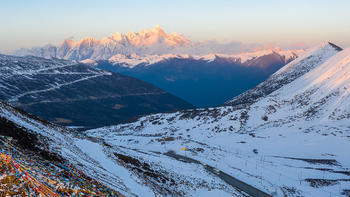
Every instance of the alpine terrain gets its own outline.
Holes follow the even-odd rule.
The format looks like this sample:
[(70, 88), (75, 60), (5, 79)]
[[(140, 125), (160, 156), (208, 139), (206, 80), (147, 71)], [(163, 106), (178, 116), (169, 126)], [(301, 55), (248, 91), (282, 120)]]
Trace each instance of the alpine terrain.
[[(332, 43), (323, 43), (307, 51), (298, 58), (285, 66), (256, 87), (227, 102), (225, 106), (214, 108), (187, 110), (178, 112), (146, 116), (133, 123), (124, 124), (86, 131), (87, 136), (104, 140), (106, 152), (117, 152), (116, 156), (125, 163), (126, 167), (137, 176), (144, 176), (143, 171), (137, 169), (144, 163), (154, 166), (159, 166), (167, 172), (184, 173), (190, 177), (202, 176), (219, 181), (224, 186), (209, 190), (209, 196), (234, 196), (233, 189), (254, 196), (350, 196), (350, 159), (348, 151), (350, 147), (349, 138), (350, 120), (350, 48), (343, 50)], [(185, 190), (184, 195), (200, 196), (202, 190), (208, 191), (203, 183), (196, 186), (194, 190)], [(172, 190), (163, 191), (163, 194), (174, 194)]]
[[(68, 196), (84, 195), (103, 196), (123, 196), (184, 195), (191, 191), (195, 191), (198, 187), (206, 189), (210, 188), (220, 194), (222, 189), (232, 194), (240, 192), (225, 185), (218, 177), (207, 177), (205, 170), (191, 164), (183, 165), (181, 161), (175, 161), (168, 159), (167, 167), (126, 155), (122, 149), (115, 150), (101, 138), (91, 137), (79, 132), (41, 120), (32, 115), (28, 114), (5, 103), (0, 103), (0, 130), (1, 172), (0, 193), (5, 195)], [(161, 159), (160, 153), (149, 153), (152, 158), (156, 156)]]
[[(106, 192), (114, 192), (114, 195), (139, 196), (321, 196), (350, 196), (350, 158), (348, 153), (350, 136), (350, 48), (343, 50), (332, 43), (323, 43), (308, 50), (295, 60), (285, 66), (256, 87), (234, 98), (221, 107), (184, 110), (171, 113), (161, 113), (142, 117), (133, 122), (78, 132), (42, 121), (4, 103), (0, 105), (1, 124), (16, 131), (22, 135), (16, 135), (12, 132), (1, 131), (8, 138), (2, 138), (3, 143), (15, 144), (20, 148), (38, 153), (46, 160), (57, 156), (64, 161), (64, 166), (69, 167), (95, 181), (95, 185), (100, 184), (106, 186)], [(28, 136), (24, 143), (20, 136)], [(68, 184), (65, 188), (72, 193)], [(52, 167), (59, 165), (53, 162)], [(92, 192), (103, 192), (91, 189)]]
[(324, 0), (264, 1), (259, 0), (239, 1), (220, 0), (210, 1), (183, 0), (171, 1), (150, 0), (144, 1), (81, 0), (67, 1), (22, 1), (0, 0), (0, 173), (0, 197), (252, 197), (350, 197), (350, 0), (328, 1)]

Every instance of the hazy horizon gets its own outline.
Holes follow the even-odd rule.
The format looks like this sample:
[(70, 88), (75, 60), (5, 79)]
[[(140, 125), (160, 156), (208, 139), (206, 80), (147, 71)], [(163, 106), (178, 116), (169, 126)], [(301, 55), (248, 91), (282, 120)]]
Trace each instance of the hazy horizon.
[(315, 0), (305, 1), (297, 0), (290, 4), (285, 1), (270, 0), (262, 2), (257, 0), (241, 1), (234, 1), (220, 0), (215, 2), (211, 1), (187, 1), (167, 2), (155, 0), (135, 3), (105, 0), (100, 1), (82, 0), (70, 1), (66, 0), (58, 1), (49, 1), (37, 0), (29, 1), (21, 0), (17, 1), (5, 0), (1, 2), (0, 15), (2, 27), (0, 33), (0, 52), (5, 53), (15, 49), (37, 47), (49, 44), (57, 45), (67, 38), (79, 40), (85, 37), (93, 37), (99, 39), (106, 37), (117, 32), (125, 33), (133, 31), (138, 32), (144, 29), (152, 29), (158, 24), (168, 33), (176, 32), (181, 34), (193, 41), (215, 40), (222, 43), (234, 41), (246, 44), (254, 44), (280, 46), (284, 48), (301, 47), (307, 47), (325, 41), (330, 41), (342, 47), (350, 46), (350, 24), (348, 23), (350, 16), (347, 12), (350, 2), (345, 0), (328, 1), (324, 0)]

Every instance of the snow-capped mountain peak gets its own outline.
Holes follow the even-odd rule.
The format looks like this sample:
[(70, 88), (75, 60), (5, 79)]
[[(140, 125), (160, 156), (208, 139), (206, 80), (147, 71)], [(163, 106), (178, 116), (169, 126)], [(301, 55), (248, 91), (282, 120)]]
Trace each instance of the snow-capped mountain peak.
[(153, 29), (146, 29), (139, 32), (131, 32), (124, 34), (117, 32), (100, 40), (93, 38), (84, 38), (78, 41), (74, 41), (71, 39), (64, 40), (60, 46), (53, 46), (51, 45), (43, 48), (21, 49), (16, 51), (15, 54), (19, 56), (30, 55), (48, 58), (58, 58), (63, 59), (78, 60), (80, 61), (85, 59), (104, 60), (108, 59), (114, 55), (119, 54), (125, 55), (134, 53), (139, 54), (162, 54), (166, 52), (169, 52), (175, 48), (191, 46), (192, 42), (183, 36), (177, 33), (168, 34), (158, 25)]
[(335, 52), (342, 50), (341, 48), (331, 43), (327, 42), (323, 42), (307, 50), (305, 53), (301, 54), (300, 53), (300, 57), (296, 59), (296, 60), (289, 64), (284, 67), (277, 72), (276, 73), (275, 75), (277, 75), (282, 72), (284, 72), (291, 69), (296, 65), (305, 59), (312, 57), (310, 56), (317, 57), (315, 56), (320, 56), (319, 60), (320, 59), (323, 57), (326, 58), (328, 58), (335, 54)]
[[(178, 33), (167, 33), (158, 25), (152, 29), (145, 29), (139, 32), (131, 32), (124, 34), (117, 32), (99, 40), (94, 38), (84, 38), (78, 41), (75, 41), (69, 38), (65, 40), (58, 46), (49, 45), (42, 47), (37, 47), (30, 49), (19, 49), (12, 55), (21, 56), (29, 55), (47, 58), (55, 58), (81, 61), (86, 59), (101, 60), (107, 60), (113, 56), (119, 54), (125, 55), (136, 54), (139, 56), (160, 55), (173, 54), (187, 54), (193, 56), (206, 56), (209, 54), (223, 54), (227, 55), (236, 54), (243, 50), (239, 49), (235, 43), (219, 43), (215, 41), (211, 41), (195, 42)], [(250, 59), (253, 57), (265, 54), (269, 54), (274, 51), (281, 55), (285, 52), (285, 59), (292, 60), (295, 56), (290, 51), (286, 51), (276, 47), (275, 48), (255, 51), (250, 54), (241, 54), (240, 57), (242, 62)], [(254, 48), (252, 47), (247, 47), (246, 51), (250, 51)], [(214, 55), (211, 57), (204, 57), (202, 58), (212, 60)], [(295, 55), (299, 55), (297, 51)]]
[[(320, 87), (322, 94), (329, 94), (336, 91), (342, 94), (341, 99), (345, 99), (345, 98), (349, 100), (350, 90), (350, 48), (347, 48), (332, 57), (326, 62), (321, 66), (315, 68), (313, 72), (305, 75), (305, 83), (309, 84), (308, 86), (304, 86), (304, 89), (308, 89), (316, 87)], [(336, 101), (339, 105), (340, 100)], [(346, 107), (344, 106), (343, 110)]]
[(68, 47), (68, 48), (72, 47), (75, 43), (71, 38), (67, 38), (69, 39), (65, 39), (61, 44), (60, 47)]
[(154, 45), (165, 44), (165, 46), (172, 46), (172, 47), (180, 45), (188, 44), (191, 42), (184, 37), (176, 33), (168, 34), (158, 25), (153, 29), (145, 29), (138, 33), (130, 32), (125, 35), (125, 39), (134, 46), (138, 47), (139, 46), (144, 46), (149, 47)]
[(123, 37), (121, 33), (120, 32), (116, 32), (116, 33), (109, 36), (108, 38), (109, 38), (115, 41), (120, 42), (123, 40)]

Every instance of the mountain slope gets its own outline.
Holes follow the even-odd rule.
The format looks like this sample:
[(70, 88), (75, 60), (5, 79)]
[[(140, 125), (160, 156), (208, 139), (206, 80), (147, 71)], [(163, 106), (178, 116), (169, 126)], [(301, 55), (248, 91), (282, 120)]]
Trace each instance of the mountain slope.
[(199, 107), (208, 107), (217, 106), (222, 104), (229, 99), (255, 86), (267, 78), (280, 68), (300, 55), (304, 51), (298, 50), (293, 51), (271, 50), (263, 50), (250, 53), (245, 53), (234, 55), (213, 54), (204, 56), (174, 55), (162, 55), (142, 56), (132, 55), (128, 56), (118, 55), (114, 56), (108, 61), (94, 61), (88, 63), (102, 69), (120, 73), (146, 81), (159, 87)]
[(32, 113), (44, 119), (65, 125), (69, 125), (89, 127), (94, 127), (114, 124), (144, 114), (190, 108), (192, 105), (145, 82), (119, 74), (104, 71), (81, 64), (69, 61), (54, 59), (50, 60), (36, 57), (19, 57), (0, 55), (0, 100), (6, 100), (30, 113)]
[[(72, 188), (79, 193), (81, 187), (86, 188), (81, 194), (91, 191), (92, 193), (99, 192), (97, 196), (121, 196), (119, 192), (127, 196), (191, 196), (195, 192), (202, 192), (210, 188), (212, 195), (230, 196), (228, 194), (240, 194), (240, 192), (228, 186), (222, 181), (204, 170), (191, 163), (183, 164), (179, 161), (175, 161), (157, 153), (150, 153), (148, 156), (154, 160), (151, 161), (129, 156), (123, 149), (109, 145), (101, 138), (97, 138), (86, 136), (82, 133), (46, 122), (4, 103), (0, 102), (0, 120), (1, 127), (8, 130), (0, 130), (0, 147), (2, 151), (6, 151), (9, 143), (3, 143), (4, 136), (12, 136), (11, 144), (15, 144), (16, 150), (13, 157), (18, 163), (25, 164), (27, 169), (32, 169), (32, 173), (41, 180), (52, 179), (58, 181), (63, 177), (65, 181), (62, 187), (72, 194)], [(50, 188), (55, 188), (54, 185), (49, 185), (48, 181), (43, 181), (44, 184), (48, 184)], [(166, 166), (159, 165), (159, 161), (168, 163)], [(24, 141), (22, 136), (29, 136)], [(20, 153), (21, 157), (14, 156)], [(31, 160), (31, 163), (27, 163), (27, 160)], [(75, 179), (79, 180), (78, 184)]]
[(306, 53), (302, 54), (299, 58), (286, 66), (282, 69), (275, 73), (265, 81), (254, 88), (236, 97), (232, 100), (225, 103), (228, 105), (237, 105), (251, 103), (255, 101), (259, 98), (263, 97), (271, 93), (281, 87), (293, 81), (322, 63), (342, 49), (330, 43), (323, 43), (311, 49)]
[[(197, 161), (198, 168), (209, 166), (215, 166), (217, 175), (221, 176), (223, 172), (267, 193), (279, 196), (330, 196), (349, 195), (350, 183), (350, 162), (347, 151), (350, 147), (349, 139), (350, 117), (349, 113), (350, 91), (350, 48), (339, 52), (339, 48), (332, 44), (324, 43), (308, 51), (302, 56), (287, 65), (264, 83), (270, 88), (269, 92), (263, 91), (251, 100), (244, 102), (234, 98), (238, 104), (244, 104), (239, 106), (235, 104), (214, 108), (189, 110), (165, 114), (158, 114), (142, 117), (137, 122), (91, 130), (87, 132), (88, 136), (102, 138), (114, 148), (123, 149), (130, 156), (152, 161), (156, 159), (148, 156), (149, 153), (158, 152), (173, 158), (181, 154), (183, 162), (190, 161)], [(160, 165), (167, 165), (164, 161)]]
[[(67, 157), (63, 157), (58, 151), (65, 149), (70, 142), (68, 136), (73, 135), (72, 131), (39, 119), (32, 115), (28, 114), (5, 103), (0, 102), (0, 147), (1, 157), (0, 155), (1, 187), (0, 192), (1, 196), (65, 196), (80, 195), (109, 196), (123, 196), (114, 185), (112, 190), (107, 183), (103, 180), (92, 178), (91, 174), (81, 171), (77, 167), (81, 168), (84, 165), (75, 166), (77, 159), (71, 160)], [(65, 152), (69, 155), (73, 155), (77, 153), (77, 149), (72, 148), (70, 153)], [(75, 147), (71, 145), (68, 147)]]

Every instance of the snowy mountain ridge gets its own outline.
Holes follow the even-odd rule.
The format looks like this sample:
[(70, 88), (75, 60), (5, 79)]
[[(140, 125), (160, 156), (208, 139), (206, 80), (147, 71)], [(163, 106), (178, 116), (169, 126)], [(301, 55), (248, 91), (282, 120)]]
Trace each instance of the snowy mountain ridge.
[(95, 59), (93, 60), (107, 59), (116, 54), (146, 53), (159, 53), (162, 51), (170, 51), (177, 47), (186, 46), (190, 46), (191, 42), (182, 35), (176, 33), (166, 34), (158, 25), (153, 29), (145, 29), (138, 33), (130, 32), (124, 35), (118, 32), (108, 37), (103, 38), (100, 40), (93, 38), (84, 38), (76, 42), (71, 39), (64, 40), (61, 45), (58, 46), (48, 45), (41, 48), (23, 49), (17, 50), (14, 55), (22, 56), (29, 55), (37, 56), (47, 58), (55, 58), (76, 60)]
[[(175, 54), (153, 55), (149, 55), (139, 56), (135, 54), (127, 55), (117, 54), (108, 59), (111, 64), (116, 64), (132, 68), (139, 65), (151, 65), (157, 63), (175, 58), (184, 59), (188, 59), (201, 60), (209, 62), (215, 61), (218, 58), (225, 59), (228, 61), (244, 64), (251, 60), (264, 56), (272, 54), (278, 54), (282, 60), (286, 63), (296, 58), (306, 50), (301, 49), (299, 50), (292, 50), (270, 49), (265, 49), (265, 50), (250, 52), (236, 54), (213, 54), (215, 53), (204, 55)], [(86, 63), (92, 65), (96, 65), (98, 62), (91, 60), (83, 60), (82, 63)]]
[(313, 69), (317, 66), (325, 62), (329, 58), (338, 52), (343, 49), (336, 47), (331, 43), (325, 42), (311, 48), (306, 52), (304, 53), (298, 58), (286, 65), (276, 72), (266, 80), (257, 86), (239, 95), (231, 100), (226, 102), (227, 105), (231, 105), (248, 104), (271, 93), (281, 87), (291, 82)]

